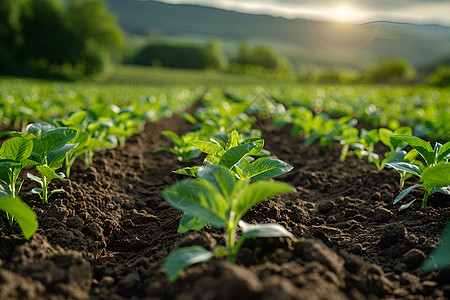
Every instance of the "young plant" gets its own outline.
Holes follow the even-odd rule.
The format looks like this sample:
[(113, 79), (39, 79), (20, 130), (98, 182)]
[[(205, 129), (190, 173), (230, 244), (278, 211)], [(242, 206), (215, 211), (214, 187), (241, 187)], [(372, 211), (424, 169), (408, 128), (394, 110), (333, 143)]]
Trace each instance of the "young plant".
[(375, 164), (380, 171), (381, 166), (381, 162), (378, 154), (375, 153), (374, 150), (375, 145), (379, 142), (379, 134), (377, 129), (368, 130), (361, 128), (359, 142), (362, 146), (359, 152), (355, 150), (355, 154), (359, 157), (367, 156), (369, 163)]
[(161, 133), (164, 135), (169, 136), (174, 144), (172, 148), (168, 147), (159, 147), (153, 150), (154, 153), (162, 151), (167, 151), (177, 155), (177, 160), (185, 162), (198, 157), (201, 153), (201, 151), (197, 149), (192, 146), (192, 142), (199, 138), (199, 132), (189, 132), (182, 134), (184, 135), (179, 136), (172, 131), (168, 130)]
[[(386, 163), (386, 165), (398, 170), (401, 171), (407, 172), (420, 177), (420, 181), (424, 183), (414, 185), (404, 190), (395, 198), (394, 203), (395, 204), (404, 198), (412, 190), (419, 187), (425, 188), (425, 193), (423, 201), (423, 209), (427, 209), (427, 200), (430, 194), (438, 192), (450, 195), (450, 168), (448, 161), (450, 157), (450, 141), (442, 145), (436, 142), (434, 150), (431, 145), (418, 137), (398, 135), (399, 136), (391, 136), (392, 139), (405, 143), (406, 142), (417, 151), (425, 161), (423, 165), (417, 165), (406, 162), (394, 162)], [(414, 200), (404, 205), (399, 209), (404, 209), (410, 206), (415, 200)]]
[(65, 174), (67, 178), (69, 178), (71, 168), (78, 157), (84, 156), (84, 162), (86, 166), (92, 165), (92, 160), (95, 150), (106, 148), (113, 148), (114, 144), (107, 140), (94, 137), (94, 135), (98, 135), (96, 129), (99, 125), (90, 122), (86, 111), (81, 111), (71, 114), (67, 119), (59, 119), (53, 120), (54, 124), (76, 130), (77, 132), (76, 137), (69, 142), (72, 144), (78, 144), (78, 146), (65, 153)]
[[(264, 140), (256, 137), (245, 138), (236, 131), (233, 131), (228, 138), (223, 134), (214, 134), (210, 142), (197, 140), (192, 143), (193, 146), (207, 154), (205, 160), (205, 164), (212, 164), (221, 166), (233, 172), (237, 178), (244, 180), (249, 179), (254, 181), (274, 178), (290, 171), (293, 167), (285, 162), (275, 158), (265, 156), (263, 155), (271, 154), (263, 149)], [(189, 175), (195, 177), (199, 166), (182, 168), (174, 172), (178, 174)], [(251, 156), (264, 156), (255, 160)]]
[[(239, 180), (228, 170), (220, 166), (211, 165), (200, 168), (197, 173), (198, 179), (186, 179), (178, 182), (165, 189), (162, 193), (163, 197), (170, 205), (195, 217), (203, 222), (202, 226), (195, 224), (185, 224), (190, 230), (200, 230), (207, 222), (216, 228), (225, 228), (226, 234), (226, 246), (217, 246), (211, 251), (198, 246), (187, 247), (178, 249), (169, 254), (165, 261), (166, 275), (170, 281), (176, 281), (181, 271), (195, 263), (208, 261), (215, 255), (227, 256), (229, 261), (235, 263), (235, 258), (245, 239), (249, 237), (264, 237), (287, 236), (295, 240), (294, 236), (283, 227), (277, 224), (270, 224), (250, 225), (240, 220), (249, 209), (263, 200), (276, 194), (293, 191), (293, 187), (285, 183), (270, 181), (260, 181), (251, 183), (247, 180)], [(236, 231), (238, 224), (242, 229), (242, 237), (236, 242)]]
[(440, 243), (436, 247), (429, 255), (421, 265), (421, 270), (424, 272), (429, 272), (445, 268), (450, 266), (450, 223), (447, 223), (446, 227), (445, 227), (441, 237)]
[(27, 134), (23, 134), (23, 136), (32, 140), (33, 144), (33, 149), (31, 153), (30, 159), (36, 162), (36, 167), (42, 176), (41, 178), (29, 173), (27, 175), (30, 179), (39, 183), (42, 187), (32, 189), (32, 193), (38, 194), (43, 201), (44, 204), (48, 202), (48, 199), (52, 194), (63, 191), (58, 189), (48, 193), (48, 186), (51, 180), (58, 178), (64, 178), (64, 173), (55, 174), (55, 170), (61, 168), (67, 152), (68, 152), (77, 146), (77, 144), (66, 144), (76, 136), (76, 130), (63, 127), (56, 128), (52, 125), (44, 122), (38, 122), (27, 126)]
[[(22, 181), (19, 177), (20, 172), (24, 167), (37, 164), (38, 163), (29, 159), (33, 149), (33, 142), (29, 139), (19, 137), (15, 137), (5, 141), (0, 149), (0, 182), (4, 182), (4, 184), (0, 184), (0, 189), (2, 192), (3, 196), (8, 196), (14, 199), (19, 193), (22, 186)], [(12, 215), (7, 212), (7, 218), (11, 226), (14, 220), (14, 215)]]

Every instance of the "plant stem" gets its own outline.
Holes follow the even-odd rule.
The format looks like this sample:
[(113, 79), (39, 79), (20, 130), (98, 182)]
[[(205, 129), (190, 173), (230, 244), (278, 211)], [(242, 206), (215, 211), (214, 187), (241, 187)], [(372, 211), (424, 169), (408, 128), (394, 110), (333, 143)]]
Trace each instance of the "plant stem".
[(429, 195), (429, 191), (426, 189), (423, 201), (423, 209), (426, 210), (427, 208), (427, 200)]
[(46, 204), (48, 201), (47, 191), (48, 185), (47, 178), (44, 176), (42, 176), (42, 183), (43, 181), (42, 188), (43, 186), (42, 190), (43, 196), (42, 195), (43, 203), (44, 204)]
[(233, 229), (229, 230), (226, 231), (228, 231), (227, 246), (229, 253), (229, 262), (234, 263), (235, 263), (235, 257), (236, 253), (234, 253), (235, 241), (235, 230)]
[(345, 161), (347, 154), (349, 150), (349, 144), (344, 144), (342, 149), (341, 152), (340, 160), (341, 162)]

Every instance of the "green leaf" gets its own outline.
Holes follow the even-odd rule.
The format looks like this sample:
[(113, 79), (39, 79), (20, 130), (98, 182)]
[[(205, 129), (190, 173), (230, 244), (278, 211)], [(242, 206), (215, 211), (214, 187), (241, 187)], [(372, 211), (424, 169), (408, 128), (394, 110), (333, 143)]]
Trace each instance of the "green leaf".
[(33, 149), (33, 142), (29, 139), (19, 137), (15, 137), (5, 141), (0, 149), (0, 158), (5, 159), (10, 159), (15, 161), (20, 162), (30, 157), (31, 153)]
[(210, 139), (212, 141), (219, 145), (222, 149), (226, 149), (226, 147), (228, 139), (227, 135), (224, 133), (216, 132), (218, 133), (214, 133)]
[(162, 134), (167, 136), (171, 138), (174, 144), (175, 145), (179, 147), (183, 146), (184, 143), (183, 142), (182, 138), (178, 136), (175, 132), (168, 130), (167, 131), (163, 131)]
[(52, 125), (41, 121), (42, 122), (32, 123), (34, 124), (29, 124), (26, 129), (27, 131), (27, 133), (36, 135), (38, 137), (42, 136), (42, 135), (48, 131), (54, 130), (55, 128), (56, 127)]
[(183, 119), (192, 124), (196, 124), (197, 122), (197, 121), (191, 114), (184, 112), (186, 113), (182, 113), (181, 116)]
[(33, 188), (31, 191), (32, 194), (37, 194), (41, 195), (43, 193), (43, 189), (41, 188)]
[(441, 146), (441, 148), (439, 150), (436, 161), (437, 160), (439, 162), (444, 160), (450, 153), (450, 142), (448, 142)]
[(232, 208), (236, 214), (236, 220), (239, 220), (245, 213), (249, 209), (253, 206), (257, 204), (265, 199), (270, 197), (274, 195), (286, 192), (291, 192), (295, 190), (292, 186), (288, 184), (283, 182), (269, 181), (258, 181), (250, 184), (246, 186), (244, 190), (241, 191), (240, 197), (238, 200), (234, 199)]
[(422, 172), (421, 181), (423, 182), (423, 186), (428, 189), (434, 187), (442, 187), (450, 185), (450, 163), (440, 163), (434, 166), (428, 167)]
[(226, 147), (226, 150), (230, 150), (228, 149), (238, 146), (239, 142), (239, 135), (237, 131), (235, 130), (233, 130), (228, 139)]
[(264, 157), (256, 160), (248, 165), (248, 167), (244, 169), (244, 176), (254, 181), (261, 180), (270, 179), (279, 176), (288, 172), (294, 168), (292, 166), (281, 160), (269, 157)]
[(415, 199), (411, 201), (406, 204), (400, 206), (398, 209), (400, 211), (404, 210), (410, 207), (417, 199)]
[(222, 195), (218, 193), (212, 185), (205, 181), (190, 179), (186, 179), (177, 182), (162, 191), (162, 196), (170, 205), (179, 210), (188, 212), (193, 215), (206, 220), (213, 226), (217, 228), (221, 228), (225, 226), (226, 215), (225, 215), (228, 209), (228, 202)]
[(64, 145), (75, 137), (77, 133), (76, 130), (61, 127), (50, 131), (48, 131), (41, 135), (40, 142), (40, 147), (41, 152), (47, 153), (60, 148), (64, 146)]
[(408, 143), (408, 144), (419, 152), (425, 160), (428, 166), (432, 165), (434, 162), (435, 158), (433, 149), (430, 144), (419, 138), (414, 136), (400, 135), (392, 135), (391, 138), (398, 141), (402, 141)]
[(171, 252), (167, 257), (164, 263), (164, 266), (166, 270), (166, 275), (169, 281), (174, 282), (180, 275), (181, 271), (194, 264), (202, 262), (208, 262), (213, 257), (214, 253), (202, 247), (198, 246), (191, 246), (177, 249)]
[(385, 165), (393, 168), (400, 171), (404, 171), (410, 173), (411, 173), (420, 177), (421, 176), (421, 172), (418, 166), (410, 163), (404, 162), (388, 162), (390, 163), (385, 163)]
[(59, 179), (59, 177), (55, 172), (53, 169), (46, 165), (38, 165), (36, 166), (37, 170), (41, 173), (41, 175), (47, 178), (48, 182), (54, 179)]
[(5, 197), (11, 196), (11, 191), (8, 185), (6, 184), (0, 184), (0, 198)]
[(211, 164), (218, 165), (220, 161), (220, 158), (210, 155), (207, 155), (205, 158), (205, 162), (207, 162)]
[(35, 233), (38, 228), (37, 217), (35, 212), (18, 197), (13, 198), (8, 196), (0, 198), (0, 210), (4, 211), (13, 216), (17, 221), (26, 239), (28, 239)]
[(441, 241), (421, 265), (421, 270), (424, 272), (430, 272), (436, 270), (442, 269), (450, 266), (450, 259), (449, 255), (450, 251), (450, 222), (445, 227), (441, 237)]
[(250, 151), (248, 155), (259, 155), (264, 146), (264, 140), (261, 138), (256, 137), (252, 137), (245, 140), (240, 145), (252, 143), (256, 144), (256, 147), (255, 147)]
[(78, 144), (66, 144), (66, 145), (47, 154), (47, 160), (49, 167), (55, 170), (61, 167), (63, 162), (65, 158), (66, 153), (77, 147)]
[(398, 203), (401, 200), (409, 194), (413, 189), (418, 187), (422, 187), (422, 184), (416, 184), (406, 189), (399, 193), (399, 194), (395, 199), (393, 203), (394, 204)]
[(193, 166), (195, 167), (188, 167), (177, 170), (172, 172), (174, 173), (184, 175), (188, 175), (190, 176), (197, 177), (196, 174), (198, 170), (201, 167), (197, 166)]
[(219, 163), (219, 165), (223, 166), (228, 169), (230, 169), (236, 165), (239, 161), (250, 153), (257, 145), (254, 143), (250, 143), (248, 144), (240, 145), (229, 149), (222, 157)]
[(80, 126), (83, 122), (87, 116), (87, 112), (85, 111), (80, 111), (72, 114), (65, 120), (62, 121), (65, 126), (71, 125), (74, 126)]
[(202, 229), (208, 222), (200, 218), (195, 216), (188, 212), (185, 212), (181, 218), (179, 226), (177, 232), (180, 233), (185, 233), (191, 230), (197, 231)]
[(192, 141), (192, 146), (205, 153), (216, 157), (222, 157), (222, 156), (225, 152), (220, 146), (215, 143), (204, 141), (198, 140), (193, 142)]
[(230, 199), (234, 192), (235, 187), (236, 183), (236, 179), (230, 171), (222, 167), (214, 165), (205, 166), (200, 168), (197, 172), (197, 177), (204, 180), (214, 187), (215, 190), (221, 194), (224, 199)]
[(298, 241), (293, 234), (288, 231), (282, 226), (278, 224), (273, 224), (269, 223), (265, 224), (249, 224), (241, 220), (238, 223), (242, 230), (242, 235), (247, 238), (260, 237), (288, 237), (295, 241)]

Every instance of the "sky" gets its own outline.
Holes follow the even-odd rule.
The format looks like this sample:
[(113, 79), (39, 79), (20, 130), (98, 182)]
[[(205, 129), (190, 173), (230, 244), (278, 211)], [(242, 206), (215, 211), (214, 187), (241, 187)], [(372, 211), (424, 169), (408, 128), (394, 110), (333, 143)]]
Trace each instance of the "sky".
[(177, 4), (175, 3), (193, 4), (221, 8), (223, 9), (256, 14), (266, 14), (288, 18), (303, 18), (319, 20), (326, 20), (355, 23), (362, 23), (374, 21), (391, 21), (412, 23), (419, 24), (438, 24), (450, 26), (450, 0), (159, 0), (163, 2)]

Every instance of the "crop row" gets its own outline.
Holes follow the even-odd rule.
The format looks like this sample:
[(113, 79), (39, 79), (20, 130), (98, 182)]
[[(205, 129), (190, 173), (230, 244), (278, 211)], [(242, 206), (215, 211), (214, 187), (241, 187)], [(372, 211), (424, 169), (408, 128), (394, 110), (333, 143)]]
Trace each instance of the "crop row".
[[(162, 132), (173, 140), (173, 147), (158, 148), (154, 151), (168, 151), (176, 155), (177, 159), (185, 161), (198, 157), (202, 152), (207, 154), (203, 165), (178, 170), (174, 172), (198, 178), (180, 181), (163, 191), (164, 200), (184, 213), (180, 221), (179, 231), (200, 230), (208, 223), (217, 228), (225, 228), (227, 244), (210, 251), (196, 246), (175, 250), (166, 260), (167, 274), (170, 280), (175, 280), (180, 271), (193, 263), (210, 260), (214, 255), (225, 255), (232, 263), (245, 238), (259, 236), (287, 236), (295, 239), (293, 235), (277, 224), (247, 224), (240, 220), (247, 210), (269, 196), (293, 190), (288, 184), (267, 180), (291, 171), (292, 166), (272, 156), (265, 150), (261, 132), (252, 128), (258, 114), (259, 118), (272, 117), (277, 128), (292, 123), (292, 135), (304, 134), (306, 144), (316, 141), (325, 146), (338, 141), (342, 146), (341, 161), (349, 154), (365, 157), (379, 168), (391, 167), (399, 171), (403, 182), (409, 177), (418, 176), (422, 183), (406, 189), (396, 197), (395, 203), (404, 198), (412, 189), (420, 187), (426, 188), (422, 207), (426, 208), (428, 195), (435, 192), (449, 193), (450, 173), (450, 143), (432, 145), (412, 135), (413, 128), (390, 125), (392, 129), (357, 130), (353, 114), (338, 119), (330, 117), (316, 108), (310, 110), (305, 106), (291, 105), (288, 110), (283, 104), (276, 102), (264, 92), (243, 99), (229, 92), (225, 95), (229, 100), (213, 90), (203, 95), (203, 104), (191, 115), (184, 112), (183, 117), (192, 124), (192, 130), (179, 136), (171, 131)], [(29, 173), (26, 177), (39, 183), (42, 188), (32, 189), (33, 193), (39, 194), (45, 204), (54, 191), (47, 191), (49, 182), (64, 175), (56, 172), (65, 164), (65, 175), (70, 176), (70, 168), (76, 158), (80, 157), (90, 165), (94, 151), (103, 148), (111, 148), (124, 143), (126, 138), (139, 132), (145, 121), (156, 121), (162, 116), (168, 116), (192, 103), (197, 93), (181, 90), (174, 96), (141, 95), (133, 102), (127, 96), (116, 100), (105, 89), (102, 97), (96, 89), (91, 92), (96, 95), (93, 100), (86, 94), (78, 92), (83, 101), (62, 101), (61, 107), (50, 100), (46, 110), (40, 88), (27, 97), (23, 91), (16, 94), (2, 90), (1, 106), (9, 109), (2, 118), (2, 122), (7, 125), (26, 126), (27, 132), (12, 131), (4, 133), (14, 137), (4, 142), (0, 150), (0, 179), (3, 183), (1, 187), (0, 210), (5, 211), (11, 225), (16, 220), (28, 239), (37, 229), (36, 215), (18, 196), (22, 182), (18, 175), (24, 167), (35, 166), (40, 176)], [(448, 265), (449, 238), (450, 232), (448, 225), (441, 243), (425, 263), (424, 271)], [(373, 148), (380, 141), (392, 150), (385, 154), (383, 161)], [(28, 103), (34, 103), (39, 110), (30, 114), (20, 112)], [(235, 235), (238, 224), (244, 233), (236, 244)], [(76, 108), (74, 112), (63, 118), (55, 118), (71, 108)], [(442, 130), (438, 127), (432, 127), (433, 135), (439, 135)], [(43, 117), (49, 122), (27, 124)], [(404, 150), (407, 144), (413, 148), (408, 153)], [(76, 96), (71, 99), (78, 99), (77, 92), (67, 94)], [(404, 209), (410, 206), (411, 202), (400, 208)], [(112, 102), (124, 105), (122, 109)], [(78, 110), (86, 104), (87, 110)]]
[[(177, 183), (163, 191), (164, 199), (175, 208), (185, 212), (180, 221), (179, 232), (202, 229), (208, 221), (213, 227), (220, 228), (225, 227), (227, 235), (227, 247), (219, 246), (211, 251), (195, 246), (175, 250), (168, 257), (165, 264), (169, 280), (175, 280), (181, 270), (195, 263), (208, 261), (215, 255), (229, 256), (232, 263), (242, 241), (237, 242), (238, 248), (234, 248), (234, 231), (238, 222), (243, 231), (242, 240), (250, 236), (247, 230), (252, 230), (252, 236), (287, 236), (296, 239), (282, 228), (273, 224), (250, 225), (238, 220), (245, 211), (238, 210), (241, 206), (249, 208), (270, 194), (265, 194), (264, 187), (268, 187), (275, 182), (264, 182), (253, 190), (254, 201), (249, 200), (245, 188), (242, 195), (232, 182), (244, 181), (251, 186), (289, 171), (292, 167), (278, 159), (267, 157), (268, 153), (263, 151), (263, 140), (259, 137), (261, 132), (250, 129), (256, 119), (247, 112), (257, 112), (262, 115), (274, 114), (275, 124), (286, 125), (286, 118), (293, 123), (292, 132), (296, 135), (301, 132), (306, 135), (305, 142), (311, 143), (318, 138), (323, 146), (338, 141), (342, 144), (341, 160), (345, 160), (350, 148), (355, 148), (351, 151), (361, 157), (366, 156), (381, 169), (385, 167), (395, 168), (400, 174), (402, 183), (408, 178), (417, 175), (422, 183), (411, 186), (400, 193), (394, 201), (394, 205), (401, 200), (414, 188), (422, 187), (426, 190), (423, 202), (423, 209), (427, 209), (427, 199), (430, 194), (438, 192), (450, 195), (450, 141), (444, 144), (436, 143), (434, 147), (420, 138), (411, 135), (412, 131), (411, 127), (401, 127), (394, 131), (384, 128), (360, 131), (354, 127), (356, 121), (350, 117), (334, 119), (321, 115), (316, 115), (304, 108), (298, 109), (304, 113), (296, 114), (290, 111), (275, 115), (281, 108), (266, 98), (251, 102), (209, 101), (208, 105), (198, 108), (193, 116), (185, 114), (184, 118), (193, 124), (192, 130), (179, 136), (170, 131), (162, 132), (173, 140), (173, 148), (163, 147), (154, 151), (168, 151), (176, 155), (177, 159), (185, 161), (197, 157), (201, 152), (206, 153), (203, 166), (190, 167), (174, 171), (176, 173), (198, 177), (198, 180), (188, 179)], [(448, 265), (449, 235), (449, 225), (443, 235), (443, 241), (425, 262), (422, 269), (428, 271)], [(392, 150), (385, 154), (385, 159), (381, 160), (373, 149), (380, 140)], [(408, 208), (415, 200), (401, 206), (400, 210)], [(403, 149), (408, 145), (413, 148), (408, 153)]]

